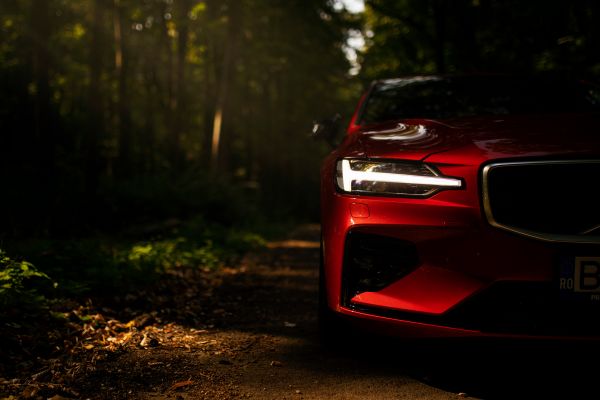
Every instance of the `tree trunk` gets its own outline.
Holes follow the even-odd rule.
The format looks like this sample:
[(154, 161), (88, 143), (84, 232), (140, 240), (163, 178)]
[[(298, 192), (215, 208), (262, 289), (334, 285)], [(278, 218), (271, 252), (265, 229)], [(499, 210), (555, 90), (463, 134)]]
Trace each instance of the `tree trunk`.
[(50, 121), (50, 98), (49, 75), (49, 53), (47, 45), (50, 33), (49, 18), (49, 9), (47, 0), (32, 0), (32, 14), (31, 25), (33, 52), (33, 76), (35, 87), (34, 97), (33, 101), (34, 105), (34, 124), (33, 141), (35, 148), (33, 152), (36, 156), (40, 172), (46, 177), (50, 176), (54, 168), (54, 150), (55, 142), (54, 133)]
[(216, 47), (213, 35), (214, 33), (209, 22), (218, 18), (217, 5), (217, 0), (206, 0), (207, 4), (205, 26), (205, 34), (203, 38), (206, 50), (205, 57), (205, 65), (203, 69), (204, 98), (203, 99), (203, 116), (202, 159), (206, 161), (206, 166), (210, 168), (211, 162), (213, 124), (214, 120), (217, 79), (216, 73), (217, 65)]
[(468, 71), (472, 72), (480, 69), (480, 60), (476, 34), (477, 30), (476, 10), (471, 1), (467, 0), (460, 0), (452, 3), (452, 7), (455, 13), (454, 17), (458, 23), (456, 35), (454, 39), (454, 43), (456, 62), (462, 71)]
[(124, 178), (128, 178), (132, 176), (133, 156), (132, 152), (133, 140), (131, 113), (130, 105), (131, 101), (128, 82), (129, 78), (128, 73), (129, 62), (126, 36), (128, 30), (123, 28), (127, 26), (123, 22), (123, 11), (119, 0), (114, 0), (113, 19), (115, 50), (115, 71), (117, 79), (118, 89), (118, 138), (119, 146), (117, 168), (119, 177)]
[(103, 106), (101, 86), (102, 58), (102, 45), (103, 7), (104, 5), (102, 0), (94, 0), (91, 25), (91, 43), (89, 64), (90, 68), (90, 74), (89, 97), (88, 101), (89, 107), (88, 130), (86, 140), (87, 153), (85, 173), (86, 194), (92, 198), (96, 193), (98, 187), (100, 168), (100, 159), (99, 148), (100, 136), (103, 130)]
[(446, 31), (445, 27), (446, 17), (446, 0), (433, 0), (433, 9), (435, 29), (434, 35), (435, 39), (435, 60), (437, 73), (446, 73), (445, 56), (445, 37)]
[(227, 31), (226, 45), (223, 57), (222, 67), (214, 113), (211, 146), (211, 172), (217, 172), (220, 162), (219, 158), (220, 154), (221, 138), (223, 130), (224, 115), (227, 110), (230, 78), (230, 73), (235, 58), (234, 54), (236, 50), (238, 35), (240, 30), (239, 21), (240, 6), (237, 0), (229, 2), (228, 28)]
[(51, 223), (56, 193), (54, 189), (55, 163), (55, 148), (56, 142), (54, 126), (51, 115), (51, 97), (49, 81), (49, 66), (50, 60), (48, 47), (50, 32), (50, 21), (48, 0), (33, 0), (31, 4), (31, 25), (33, 81), (33, 129), (31, 137), (22, 142), (23, 146), (19, 146), (19, 156), (35, 170), (34, 184), (40, 195), (37, 208), (30, 213), (32, 218), (32, 226), (48, 227)]
[(173, 98), (172, 106), (173, 120), (170, 128), (171, 138), (171, 152), (172, 164), (176, 169), (180, 169), (182, 162), (182, 153), (181, 136), (182, 132), (185, 128), (185, 111), (187, 103), (186, 88), (186, 57), (188, 44), (189, 30), (188, 12), (190, 8), (190, 4), (189, 0), (180, 0), (178, 9), (179, 25), (177, 44), (177, 56), (176, 73), (174, 77), (175, 94)]
[[(165, 111), (166, 131), (171, 133), (174, 122), (175, 99), (174, 94), (174, 87), (173, 83), (174, 79), (173, 68), (173, 54), (172, 43), (169, 32), (169, 19), (167, 19), (167, 15), (171, 15), (168, 3), (165, 1), (162, 9), (163, 21), (162, 40), (166, 57), (166, 66), (165, 70), (166, 78), (166, 106)], [(168, 148), (172, 149), (173, 139), (168, 137), (166, 141), (167, 150), (166, 154), (170, 161), (173, 161), (172, 157), (169, 157), (169, 153)], [(176, 167), (172, 163), (171, 167)]]

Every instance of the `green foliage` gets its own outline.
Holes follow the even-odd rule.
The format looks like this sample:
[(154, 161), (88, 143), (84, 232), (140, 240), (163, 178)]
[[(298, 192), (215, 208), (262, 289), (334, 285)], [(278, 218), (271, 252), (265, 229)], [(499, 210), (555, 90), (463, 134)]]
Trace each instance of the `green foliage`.
[(147, 273), (166, 272), (172, 269), (182, 267), (199, 267), (213, 269), (227, 262), (231, 262), (248, 250), (259, 248), (265, 245), (264, 238), (254, 233), (234, 230), (216, 233), (221, 229), (204, 233), (205, 239), (199, 241), (180, 236), (175, 238), (140, 242), (134, 244), (128, 248), (118, 251), (115, 256), (116, 265), (125, 265), (137, 271), (143, 271)]
[(51, 285), (51, 281), (48, 275), (40, 271), (32, 264), (26, 261), (16, 261), (8, 257), (4, 251), (0, 249), (0, 313), (7, 312), (12, 313), (16, 311), (29, 311), (41, 308), (45, 305), (46, 299), (41, 290), (47, 289)]
[(119, 249), (114, 252), (114, 260), (117, 265), (127, 265), (137, 271), (143, 271), (147, 273), (166, 272), (174, 268), (185, 267), (198, 267), (214, 269), (223, 264), (237, 261), (240, 255), (250, 250), (265, 246), (266, 242), (260, 235), (251, 232), (225, 228), (220, 225), (207, 226), (202, 224), (203, 219), (199, 218), (191, 222), (180, 232), (176, 229), (174, 233), (180, 233), (184, 235), (171, 238), (137, 242), (128, 247)]
[(132, 268), (142, 271), (162, 272), (174, 268), (185, 266), (201, 266), (213, 268), (219, 265), (220, 261), (217, 255), (217, 251), (213, 248), (212, 242), (208, 241), (201, 245), (195, 245), (189, 242), (186, 238), (179, 237), (174, 239), (138, 243), (132, 246), (129, 250), (119, 254), (120, 259), (116, 260), (120, 264), (130, 264)]
[(243, 253), (264, 246), (265, 242), (260, 235), (237, 228), (227, 228), (222, 225), (208, 223), (199, 215), (184, 224), (176, 221), (168, 221), (164, 224), (153, 224), (142, 227), (129, 233), (138, 236), (150, 235), (144, 239), (133, 239), (127, 236), (110, 237), (102, 236), (65, 240), (35, 240), (16, 243), (11, 247), (11, 253), (26, 255), (44, 270), (38, 273), (50, 275), (60, 283), (55, 295), (70, 297), (92, 292), (100, 295), (134, 287), (141, 287), (156, 281), (164, 274), (183, 268), (192, 268), (215, 269), (224, 264), (237, 262)]

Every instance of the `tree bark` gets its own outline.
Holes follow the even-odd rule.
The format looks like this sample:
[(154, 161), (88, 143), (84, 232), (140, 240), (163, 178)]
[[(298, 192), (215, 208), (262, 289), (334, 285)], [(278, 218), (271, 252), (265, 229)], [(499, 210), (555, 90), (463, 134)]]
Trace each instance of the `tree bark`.
[(239, 21), (240, 6), (237, 0), (229, 2), (228, 28), (227, 31), (226, 45), (223, 57), (222, 67), (217, 97), (215, 104), (215, 110), (213, 119), (213, 123), (211, 147), (211, 172), (217, 172), (220, 162), (219, 158), (220, 154), (221, 138), (223, 130), (224, 117), (227, 107), (229, 98), (228, 94), (229, 90), (230, 73), (235, 58), (233, 53), (236, 51), (238, 36), (240, 30)]
[(217, 6), (217, 0), (206, 0), (206, 18), (204, 21), (205, 27), (203, 40), (206, 49), (205, 54), (205, 65), (203, 69), (203, 82), (204, 86), (203, 107), (203, 118), (202, 159), (206, 161), (206, 166), (210, 168), (211, 162), (211, 152), (212, 136), (215, 108), (215, 102), (217, 90), (217, 76), (216, 71), (217, 67), (216, 58), (216, 45), (213, 37), (214, 33), (209, 22), (214, 20), (218, 17)]
[(446, 31), (445, 27), (446, 23), (446, 0), (433, 0), (433, 9), (435, 29), (435, 63), (437, 72), (442, 74), (446, 72), (445, 57), (445, 37)]
[(87, 139), (87, 151), (85, 181), (87, 195), (93, 197), (96, 193), (98, 187), (100, 170), (100, 159), (99, 148), (100, 136), (103, 130), (103, 103), (101, 87), (102, 57), (102, 26), (104, 14), (103, 9), (104, 5), (102, 0), (94, 0), (92, 7), (90, 54), (89, 64), (90, 72), (89, 99), (88, 97), (89, 111)]
[[(166, 132), (172, 133), (172, 127), (174, 123), (175, 100), (174, 85), (173, 53), (172, 42), (169, 30), (169, 19), (167, 19), (167, 15), (171, 15), (171, 11), (167, 2), (164, 2), (162, 9), (163, 21), (162, 39), (165, 55), (166, 53), (166, 66), (165, 70), (166, 90), (165, 115), (166, 127)], [(171, 137), (167, 137), (166, 143), (167, 149), (166, 155), (169, 161), (173, 162), (172, 151), (168, 151), (173, 148), (173, 140)], [(171, 167), (176, 167), (172, 163)]]
[(130, 92), (128, 83), (129, 57), (127, 43), (127, 33), (126, 24), (123, 23), (123, 10), (119, 0), (114, 0), (113, 17), (114, 38), (115, 46), (115, 70), (118, 87), (118, 138), (119, 146), (117, 168), (119, 177), (124, 178), (128, 178), (132, 175), (133, 157), (132, 151), (133, 143), (133, 136), (130, 104), (131, 104)]
[(462, 71), (468, 71), (472, 72), (480, 69), (480, 63), (479, 50), (477, 42), (477, 30), (476, 11), (471, 1), (467, 0), (461, 0), (452, 2), (452, 8), (455, 13), (454, 18), (458, 21), (457, 30), (454, 40), (454, 47), (456, 55), (456, 62)]
[(170, 128), (171, 138), (171, 153), (172, 163), (175, 169), (180, 169), (182, 162), (182, 149), (181, 138), (182, 132), (185, 128), (185, 111), (187, 103), (186, 80), (186, 58), (189, 36), (189, 27), (188, 14), (191, 4), (189, 0), (180, 0), (178, 10), (179, 25), (177, 43), (177, 54), (176, 73), (174, 77), (174, 83), (175, 93), (172, 103), (172, 110), (173, 120)]
[(31, 25), (33, 52), (33, 77), (35, 88), (33, 103), (34, 105), (34, 121), (33, 144), (36, 147), (33, 152), (36, 156), (42, 174), (46, 176), (51, 175), (54, 168), (54, 151), (55, 141), (54, 134), (50, 120), (50, 97), (49, 74), (49, 53), (47, 44), (50, 33), (49, 18), (49, 8), (47, 0), (32, 0), (32, 14)]

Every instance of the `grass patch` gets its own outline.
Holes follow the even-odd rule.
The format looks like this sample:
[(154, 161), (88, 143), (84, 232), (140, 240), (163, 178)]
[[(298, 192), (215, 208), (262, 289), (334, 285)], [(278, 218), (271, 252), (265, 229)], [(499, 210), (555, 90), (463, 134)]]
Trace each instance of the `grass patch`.
[(192, 268), (215, 269), (222, 265), (235, 263), (245, 252), (264, 246), (265, 242), (261, 236), (249, 231), (207, 223), (200, 217), (184, 223), (176, 221), (134, 229), (134, 234), (125, 234), (118, 236), (100, 236), (72, 239), (44, 239), (21, 241), (6, 246), (12, 258), (8, 258), (4, 250), (0, 253), (2, 258), (0, 272), (0, 300), (5, 308), (25, 310), (34, 305), (41, 306), (49, 299), (89, 296), (107, 296), (127, 290), (135, 290), (155, 282), (164, 274), (179, 268)]
[(49, 288), (54, 288), (57, 284), (53, 284), (49, 276), (43, 272), (39, 271), (34, 265), (26, 261), (17, 261), (8, 257), (4, 251), (0, 249), (0, 314), (16, 315), (24, 313), (29, 314), (34, 313), (45, 308), (47, 301), (46, 296)]

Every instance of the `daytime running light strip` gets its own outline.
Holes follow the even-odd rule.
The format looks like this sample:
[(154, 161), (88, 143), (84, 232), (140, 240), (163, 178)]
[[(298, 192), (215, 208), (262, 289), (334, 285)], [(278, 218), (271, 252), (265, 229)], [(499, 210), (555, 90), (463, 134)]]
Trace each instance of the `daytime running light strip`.
[(460, 188), (462, 184), (461, 180), (457, 179), (440, 177), (424, 176), (401, 174), (376, 172), (358, 171), (352, 170), (350, 164), (350, 160), (342, 160), (342, 167), (343, 187), (344, 191), (351, 192), (351, 181), (366, 181), (381, 182), (400, 183), (422, 185), (444, 187), (449, 187)]

